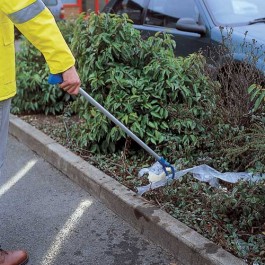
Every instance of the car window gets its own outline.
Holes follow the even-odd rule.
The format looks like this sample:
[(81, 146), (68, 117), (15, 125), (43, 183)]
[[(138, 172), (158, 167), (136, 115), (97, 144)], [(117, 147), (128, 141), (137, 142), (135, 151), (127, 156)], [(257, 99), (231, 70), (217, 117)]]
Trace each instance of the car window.
[(247, 23), (255, 19), (261, 18), (265, 17), (265, 0), (204, 0), (208, 9), (210, 12), (214, 20), (218, 24), (223, 25), (227, 25), (243, 23)]
[(179, 18), (192, 18), (196, 21), (198, 21), (198, 12), (194, 0), (167, 0), (169, 1), (161, 0), (150, 0), (148, 7), (147, 14), (145, 20), (145, 24), (158, 26), (162, 26), (176, 28), (176, 23)]
[(141, 24), (141, 17), (143, 12), (145, 0), (117, 0), (113, 8), (114, 13), (120, 14), (127, 13), (130, 19), (136, 24)]
[(56, 6), (58, 4), (57, 0), (43, 0), (43, 3), (47, 6)]

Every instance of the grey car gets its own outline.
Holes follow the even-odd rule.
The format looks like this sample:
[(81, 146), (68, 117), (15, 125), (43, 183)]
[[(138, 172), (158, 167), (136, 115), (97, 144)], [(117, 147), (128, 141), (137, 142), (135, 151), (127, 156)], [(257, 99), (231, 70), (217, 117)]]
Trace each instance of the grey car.
[(63, 4), (61, 0), (43, 0), (44, 3), (48, 8), (51, 12), (55, 18), (56, 22), (57, 21), (64, 19), (64, 9)]
[(245, 63), (248, 59), (250, 52), (255, 53), (256, 62), (255, 60), (256, 67), (261, 73), (265, 73), (265, 0), (112, 0), (104, 7), (103, 12), (109, 12), (118, 14), (127, 13), (134, 23), (134, 27), (141, 31), (144, 38), (157, 32), (167, 32), (173, 35), (176, 42), (176, 54), (184, 56), (202, 49), (206, 51), (210, 50), (209, 47), (216, 46), (221, 43), (230, 35), (230, 42), (226, 44), (232, 54), (234, 61), (239, 63), (243, 61)]

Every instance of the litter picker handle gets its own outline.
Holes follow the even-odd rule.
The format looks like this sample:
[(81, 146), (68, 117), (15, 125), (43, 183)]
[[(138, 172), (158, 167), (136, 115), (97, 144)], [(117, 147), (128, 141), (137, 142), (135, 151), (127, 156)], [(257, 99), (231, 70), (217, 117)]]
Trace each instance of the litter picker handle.
[[(140, 139), (133, 133), (123, 124), (110, 113), (87, 93), (81, 88), (80, 87), (79, 93), (89, 102), (105, 115), (112, 121), (117, 125), (129, 136), (143, 148), (151, 155), (164, 167), (172, 167), (170, 163), (167, 162), (164, 158), (160, 156), (155, 152)], [(48, 81), (51, 84), (59, 84), (63, 82), (63, 78), (61, 74), (50, 74)]]

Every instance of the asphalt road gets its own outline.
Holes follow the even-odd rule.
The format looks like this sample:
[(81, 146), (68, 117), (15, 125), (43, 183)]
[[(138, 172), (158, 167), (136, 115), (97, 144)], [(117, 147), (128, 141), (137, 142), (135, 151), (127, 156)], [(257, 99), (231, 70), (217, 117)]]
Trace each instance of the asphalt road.
[(70, 180), (64, 175), (10, 135), (9, 141), (8, 156), (6, 166), (0, 179), (0, 244), (5, 249), (26, 249), (30, 255), (29, 265), (107, 265), (157, 265), (175, 265), (176, 263), (170, 254), (159, 247), (148, 241), (100, 202)]

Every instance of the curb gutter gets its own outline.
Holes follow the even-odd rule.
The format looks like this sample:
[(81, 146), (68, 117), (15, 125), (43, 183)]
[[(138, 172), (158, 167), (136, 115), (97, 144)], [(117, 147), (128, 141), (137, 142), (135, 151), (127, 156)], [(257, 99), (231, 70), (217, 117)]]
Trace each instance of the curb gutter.
[(202, 236), (192, 229), (188, 227), (157, 207), (151, 204), (143, 198), (138, 196), (133, 192), (115, 180), (59, 144), (55, 141), (37, 129), (12, 114), (10, 120), (10, 134), (26, 145), (66, 175), (66, 176), (86, 190), (92, 195), (100, 199), (106, 206), (124, 219), (128, 223), (143, 234), (147, 238), (169, 251), (184, 265), (247, 265), (244, 261), (236, 257)]

